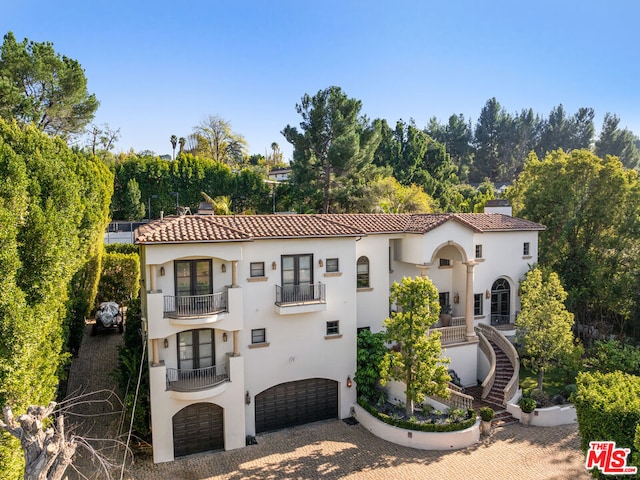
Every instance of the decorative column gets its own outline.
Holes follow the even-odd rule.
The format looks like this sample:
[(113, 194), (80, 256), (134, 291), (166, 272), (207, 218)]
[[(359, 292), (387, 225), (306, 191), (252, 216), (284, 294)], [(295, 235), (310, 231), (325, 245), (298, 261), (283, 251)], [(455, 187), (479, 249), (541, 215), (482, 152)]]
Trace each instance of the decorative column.
[(152, 342), (152, 366), (158, 366), (160, 362), (159, 361), (159, 355), (158, 351), (159, 345), (158, 346), (159, 339), (153, 339)]
[(234, 288), (238, 287), (237, 278), (237, 267), (238, 261), (233, 261), (231, 262), (232, 266), (232, 283), (231, 287)]
[(239, 352), (238, 332), (238, 330), (235, 330), (231, 333), (233, 333), (233, 356), (235, 357), (240, 355)]
[(156, 277), (157, 279), (156, 265), (149, 265), (149, 291), (152, 292), (156, 291), (156, 284), (157, 286)]
[(466, 333), (465, 334), (468, 340), (477, 336), (476, 335), (474, 329), (474, 289), (473, 270), (477, 263), (473, 261), (465, 262), (466, 268), (466, 291), (465, 314)]
[(420, 275), (421, 277), (425, 277), (427, 276), (427, 272), (431, 265), (430, 263), (428, 264), (424, 263), (426, 264), (418, 264), (414, 265), (420, 270)]

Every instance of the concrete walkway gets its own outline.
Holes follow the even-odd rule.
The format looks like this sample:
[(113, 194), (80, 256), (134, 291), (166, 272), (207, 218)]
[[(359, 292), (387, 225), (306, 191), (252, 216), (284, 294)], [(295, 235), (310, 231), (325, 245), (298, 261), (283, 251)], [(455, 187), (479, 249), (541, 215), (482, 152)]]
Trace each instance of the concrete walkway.
[(258, 444), (239, 450), (192, 456), (170, 463), (154, 465), (149, 460), (139, 461), (129, 469), (129, 479), (140, 480), (275, 479), (370, 479), (374, 480), (429, 479), (467, 480), (592, 479), (585, 469), (576, 426), (572, 425), (554, 428), (526, 427), (516, 424), (494, 429), (492, 436), (465, 450), (445, 452), (421, 451), (395, 445), (379, 439), (371, 434), (360, 425), (350, 426), (338, 420), (317, 423), (258, 436)]

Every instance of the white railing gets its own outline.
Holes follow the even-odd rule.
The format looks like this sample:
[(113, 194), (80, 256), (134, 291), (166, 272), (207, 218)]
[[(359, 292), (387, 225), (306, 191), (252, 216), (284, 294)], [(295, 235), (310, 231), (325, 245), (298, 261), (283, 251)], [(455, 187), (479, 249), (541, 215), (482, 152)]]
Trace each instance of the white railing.
[(466, 317), (464, 316), (458, 316), (456, 317), (452, 317), (450, 324), (451, 327), (458, 326), (466, 326)]
[(467, 341), (465, 336), (466, 330), (466, 326), (454, 326), (452, 327), (443, 327), (430, 329), (430, 331), (437, 331), (441, 333), (441, 343), (444, 344), (458, 343)]
[(482, 387), (482, 391), (481, 398), (486, 398), (492, 389), (495, 380), (496, 372), (496, 357), (495, 352), (480, 329), (476, 328), (476, 332), (478, 336), (480, 348), (489, 361), (490, 367), (487, 375), (481, 385)]
[(483, 324), (479, 324), (478, 327), (479, 331), (484, 334), (486, 338), (496, 343), (501, 350), (507, 355), (514, 369), (514, 372), (511, 378), (503, 390), (503, 403), (506, 404), (510, 399), (514, 397), (519, 387), (519, 370), (520, 366), (518, 354), (511, 342), (494, 327)]
[(166, 317), (188, 317), (200, 315), (214, 314), (227, 311), (227, 296), (225, 292), (202, 295), (176, 296), (164, 296), (164, 313)]
[(457, 408), (461, 408), (467, 410), (472, 408), (474, 398), (471, 396), (463, 393), (461, 388), (453, 383), (449, 382), (447, 390), (449, 394), (449, 398), (445, 398), (433, 395), (431, 398), (450, 407)]
[(198, 369), (184, 369), (166, 368), (166, 389), (172, 391), (185, 392), (206, 390), (229, 380), (226, 366), (212, 366)]

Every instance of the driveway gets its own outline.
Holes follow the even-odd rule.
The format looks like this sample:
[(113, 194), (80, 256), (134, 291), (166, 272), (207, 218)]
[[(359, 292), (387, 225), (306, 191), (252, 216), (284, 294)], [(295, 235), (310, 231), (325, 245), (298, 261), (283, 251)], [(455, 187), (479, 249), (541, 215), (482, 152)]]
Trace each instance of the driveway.
[(584, 467), (584, 458), (579, 448), (579, 438), (576, 425), (553, 428), (527, 427), (515, 424), (495, 429), (492, 436), (465, 450), (444, 452), (422, 451), (403, 447), (378, 439), (360, 425), (350, 426), (338, 420), (317, 423), (257, 436), (258, 444), (238, 450), (193, 456), (170, 463), (154, 465), (149, 461), (142, 461), (131, 467), (129, 478), (137, 480), (168, 479), (176, 480), (243, 479), (360, 479), (364, 480), (435, 479), (466, 480), (591, 479)]

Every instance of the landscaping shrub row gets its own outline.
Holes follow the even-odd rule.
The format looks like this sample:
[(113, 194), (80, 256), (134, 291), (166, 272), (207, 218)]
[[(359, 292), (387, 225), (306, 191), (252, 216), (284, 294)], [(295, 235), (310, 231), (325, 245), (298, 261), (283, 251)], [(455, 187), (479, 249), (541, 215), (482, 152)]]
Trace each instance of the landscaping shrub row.
[(390, 425), (405, 429), (427, 432), (450, 432), (463, 430), (469, 428), (475, 424), (476, 420), (476, 412), (472, 409), (468, 410), (469, 419), (456, 423), (442, 424), (426, 423), (421, 423), (405, 420), (395, 419), (386, 414), (382, 413), (362, 399), (359, 399), (357, 403), (369, 413), (378, 419)]

